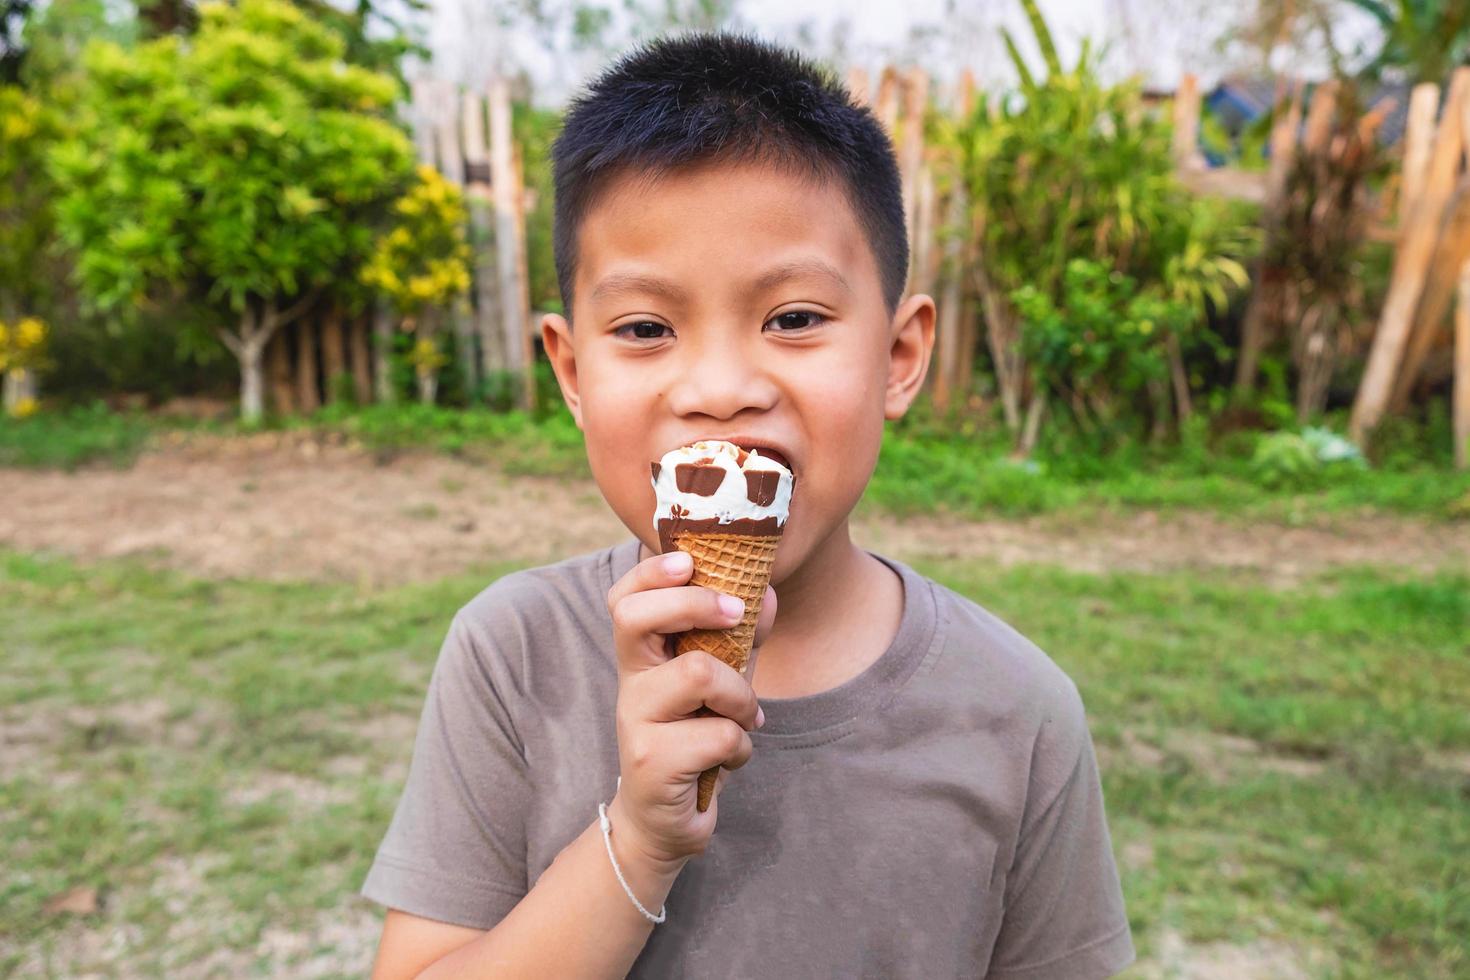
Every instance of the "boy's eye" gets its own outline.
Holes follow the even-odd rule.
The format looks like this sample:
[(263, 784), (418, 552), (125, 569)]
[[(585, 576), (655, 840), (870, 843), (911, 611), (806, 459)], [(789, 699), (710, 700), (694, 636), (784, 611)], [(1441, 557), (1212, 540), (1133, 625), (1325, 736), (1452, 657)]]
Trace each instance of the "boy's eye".
[(777, 324), (779, 332), (792, 332), (814, 326), (827, 319), (824, 315), (810, 311), (789, 311), (772, 318), (768, 323)]
[(616, 336), (631, 336), (637, 339), (659, 339), (661, 335), (659, 331), (668, 329), (666, 325), (652, 321), (641, 321), (621, 325), (613, 331)]

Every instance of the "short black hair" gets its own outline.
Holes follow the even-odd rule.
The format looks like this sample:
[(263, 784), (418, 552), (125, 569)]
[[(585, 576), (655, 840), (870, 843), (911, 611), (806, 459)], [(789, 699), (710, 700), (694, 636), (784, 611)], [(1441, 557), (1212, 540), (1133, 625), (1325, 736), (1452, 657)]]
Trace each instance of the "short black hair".
[(770, 163), (818, 179), (839, 179), (874, 255), (889, 316), (895, 311), (905, 286), (909, 256), (900, 178), (891, 140), (870, 110), (853, 102), (847, 91), (831, 74), (797, 53), (748, 35), (728, 32), (699, 32), (659, 37), (621, 57), (572, 102), (552, 150), (555, 202), (553, 252), (565, 316), (570, 320), (578, 231), (592, 204), (611, 178), (626, 173), (654, 178), (687, 164), (715, 160)]

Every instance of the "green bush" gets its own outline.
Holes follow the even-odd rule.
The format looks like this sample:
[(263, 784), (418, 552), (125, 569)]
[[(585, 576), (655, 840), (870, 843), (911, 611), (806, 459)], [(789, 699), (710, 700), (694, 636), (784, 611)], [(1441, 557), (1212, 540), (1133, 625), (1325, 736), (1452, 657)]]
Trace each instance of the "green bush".
[(1187, 192), (1177, 180), (1168, 117), (1146, 106), (1137, 83), (1105, 84), (1086, 44), (1075, 65), (1064, 69), (1035, 0), (1021, 2), (1045, 62), (1045, 75), (1033, 73), (1008, 32), (1004, 36), (1021, 85), (998, 100), (981, 98), (968, 116), (955, 121), (935, 113), (930, 124), (939, 153), (967, 191), (971, 212), (950, 234), (968, 235), (979, 228), (979, 257), (973, 274), (991, 329), (1008, 340), (1010, 369), (997, 374), (1009, 427), (1018, 431), (1028, 411), (1021, 398), (1043, 399), (1051, 415), (1088, 433), (1096, 445), (1109, 447), (1150, 421), (1155, 429), (1183, 413), (1173, 405), (1167, 381), (1170, 365), (1191, 385), (1188, 358), (1222, 354), (1224, 344), (1208, 329), (1207, 314), (1229, 306), (1229, 290), (1247, 284), (1241, 260), (1255, 248), (1245, 211)]
[(414, 403), (356, 408), (346, 404), (330, 406), (306, 418), (288, 421), (288, 427), (317, 428), (342, 432), (379, 451), (431, 449), (467, 458), (492, 462), (510, 473), (530, 475), (588, 476), (581, 432), (565, 408), (539, 419), (520, 410), (501, 413), (478, 409), (459, 409)]
[(92, 405), (58, 412), (42, 412), (23, 419), (0, 418), (0, 466), (55, 468), (71, 470), (85, 463), (103, 461), (119, 466), (129, 465), (146, 442), (150, 426), (145, 416), (137, 413), (122, 414), (112, 412), (100, 401)]

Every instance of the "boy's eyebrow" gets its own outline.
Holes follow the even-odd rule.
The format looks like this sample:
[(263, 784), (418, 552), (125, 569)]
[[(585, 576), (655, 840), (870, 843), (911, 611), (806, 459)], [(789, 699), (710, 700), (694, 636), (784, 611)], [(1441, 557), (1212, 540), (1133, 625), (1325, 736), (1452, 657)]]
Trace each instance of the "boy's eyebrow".
[(686, 298), (685, 292), (674, 283), (648, 274), (625, 272), (611, 274), (603, 279), (589, 294), (589, 301), (621, 293), (643, 292), (663, 296), (673, 301), (680, 302)]
[[(827, 262), (814, 258), (804, 258), (789, 261), (773, 267), (754, 278), (748, 286), (751, 291), (762, 292), (796, 278), (809, 277), (827, 280), (845, 292), (851, 293), (851, 286), (838, 270)], [(611, 274), (598, 283), (589, 296), (589, 301), (624, 292), (642, 292), (663, 296), (673, 301), (684, 301), (687, 297), (685, 291), (673, 282), (645, 273), (623, 272)]]
[(816, 258), (804, 258), (789, 261), (776, 266), (757, 277), (751, 284), (751, 288), (757, 292), (767, 290), (795, 278), (809, 277), (827, 280), (845, 292), (851, 293), (851, 288), (847, 281), (837, 269), (828, 263)]

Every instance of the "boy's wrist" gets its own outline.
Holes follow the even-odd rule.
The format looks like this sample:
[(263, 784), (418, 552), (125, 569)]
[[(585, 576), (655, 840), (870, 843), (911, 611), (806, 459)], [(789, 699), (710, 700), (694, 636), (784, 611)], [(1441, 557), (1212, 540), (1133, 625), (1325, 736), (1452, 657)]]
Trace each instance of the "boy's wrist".
[[(608, 816), (610, 824), (609, 838), (615, 855), (625, 876), (635, 876), (663, 892), (666, 884), (671, 885), (690, 857), (672, 858), (660, 854), (641, 839), (635, 823), (627, 817), (621, 797), (616, 794), (608, 806)], [(640, 901), (644, 891), (639, 889)]]

